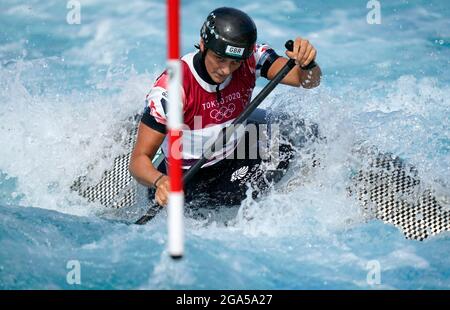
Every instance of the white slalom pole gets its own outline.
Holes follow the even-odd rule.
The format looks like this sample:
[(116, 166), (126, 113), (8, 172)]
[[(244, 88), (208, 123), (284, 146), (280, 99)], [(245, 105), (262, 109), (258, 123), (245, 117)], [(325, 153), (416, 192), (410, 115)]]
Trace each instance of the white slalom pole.
[(180, 43), (179, 36), (179, 0), (167, 0), (168, 14), (168, 44), (169, 48), (168, 59), (169, 84), (168, 91), (169, 100), (168, 115), (169, 154), (169, 167), (170, 189), (168, 208), (168, 250), (171, 257), (175, 259), (183, 257), (184, 251), (184, 198), (182, 174), (182, 130), (183, 120), (181, 96), (181, 87), (182, 81), (181, 62), (179, 58), (179, 49)]

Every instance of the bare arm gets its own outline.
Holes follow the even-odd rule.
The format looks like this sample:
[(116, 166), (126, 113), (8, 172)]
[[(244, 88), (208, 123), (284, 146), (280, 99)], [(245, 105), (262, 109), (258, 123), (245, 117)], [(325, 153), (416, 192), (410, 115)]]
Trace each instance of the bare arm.
[[(309, 89), (316, 87), (320, 85), (321, 71), (320, 67), (318, 65), (310, 70), (302, 70), (299, 66), (295, 66), (284, 78), (280, 83), (284, 84), (297, 87), (303, 86), (301, 87)], [(269, 69), (267, 75), (269, 80), (272, 80), (275, 76), (281, 69), (288, 60), (287, 58), (281, 57), (275, 61)]]
[(130, 174), (140, 183), (148, 187), (153, 186), (155, 180), (162, 174), (152, 165), (152, 159), (165, 138), (165, 135), (153, 129), (142, 123), (139, 124), (137, 140), (131, 155), (129, 167)]

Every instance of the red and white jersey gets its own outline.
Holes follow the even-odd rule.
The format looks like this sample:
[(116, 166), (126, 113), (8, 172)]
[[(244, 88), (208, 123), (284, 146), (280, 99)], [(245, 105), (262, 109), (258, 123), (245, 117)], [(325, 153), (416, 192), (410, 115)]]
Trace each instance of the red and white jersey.
[[(184, 120), (183, 137), (183, 168), (187, 169), (192, 165), (202, 156), (205, 146), (215, 141), (221, 131), (241, 114), (250, 101), (256, 80), (261, 74), (261, 70), (266, 71), (278, 56), (268, 45), (256, 45), (254, 54), (243, 62), (241, 66), (220, 85), (210, 84), (200, 77), (194, 66), (194, 57), (196, 53), (187, 54), (182, 59), (183, 80), (182, 91), (182, 100)], [(152, 89), (146, 98), (146, 108), (142, 120), (147, 125), (156, 130), (165, 133), (165, 128), (167, 115), (168, 99), (167, 89), (168, 85), (168, 75), (166, 70), (156, 81)], [(233, 135), (224, 148), (216, 151), (211, 158), (203, 167), (212, 165), (232, 153), (243, 133), (241, 130), (240, 134)], [(162, 145), (164, 154), (167, 158), (168, 138), (167, 136)]]

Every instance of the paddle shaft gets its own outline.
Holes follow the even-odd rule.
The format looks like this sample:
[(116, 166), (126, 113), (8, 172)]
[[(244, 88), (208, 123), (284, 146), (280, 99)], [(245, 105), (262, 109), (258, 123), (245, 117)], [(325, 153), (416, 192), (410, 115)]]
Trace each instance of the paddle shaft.
[[(208, 160), (214, 152), (214, 146), (218, 143), (223, 140), (224, 134), (226, 139), (225, 145), (238, 127), (235, 125), (243, 124), (251, 114), (272, 91), (290, 71), (296, 64), (294, 59), (289, 59), (287, 63), (282, 68), (275, 76), (261, 91), (250, 103), (238, 117), (227, 127), (222, 130), (218, 137), (212, 145), (212, 147), (208, 148), (199, 160), (184, 174), (183, 179), (184, 184), (188, 183)], [(134, 223), (140, 225), (145, 223), (152, 219), (157, 213), (152, 207), (152, 212), (148, 212)], [(289, 40), (285, 45), (288, 50), (293, 51), (293, 41)]]
[(241, 115), (232, 122), (231, 125), (225, 128), (221, 132), (216, 140), (213, 144), (211, 148), (208, 148), (206, 152), (202, 156), (184, 175), (183, 180), (184, 183), (188, 183), (201, 168), (208, 160), (214, 152), (214, 146), (218, 143), (223, 140), (224, 134), (226, 139), (225, 145), (227, 143), (235, 131), (238, 125), (244, 123), (250, 115), (261, 103), (271, 92), (279, 83), (289, 72), (295, 65), (295, 60), (290, 59), (279, 72), (274, 79), (269, 82), (263, 89), (246, 108), (241, 114)]

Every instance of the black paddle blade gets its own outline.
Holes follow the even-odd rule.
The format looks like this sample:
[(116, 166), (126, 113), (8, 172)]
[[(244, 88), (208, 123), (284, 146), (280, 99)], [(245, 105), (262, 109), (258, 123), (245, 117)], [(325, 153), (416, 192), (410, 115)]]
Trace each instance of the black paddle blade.
[(148, 209), (145, 215), (144, 215), (135, 222), (135, 224), (140, 225), (146, 224), (148, 222), (154, 218), (154, 217), (164, 208), (156, 204), (154, 204)]

